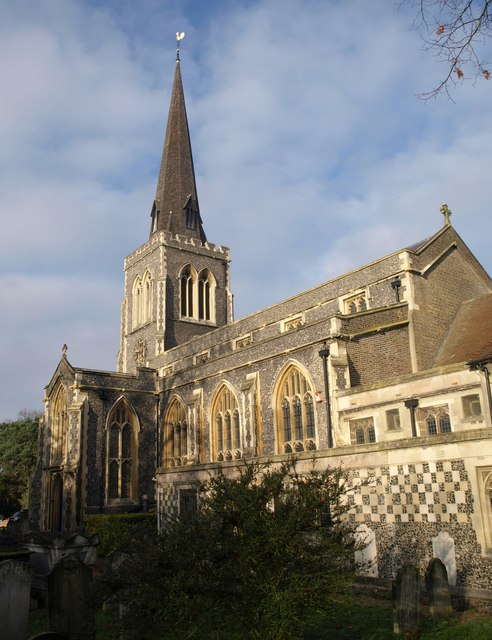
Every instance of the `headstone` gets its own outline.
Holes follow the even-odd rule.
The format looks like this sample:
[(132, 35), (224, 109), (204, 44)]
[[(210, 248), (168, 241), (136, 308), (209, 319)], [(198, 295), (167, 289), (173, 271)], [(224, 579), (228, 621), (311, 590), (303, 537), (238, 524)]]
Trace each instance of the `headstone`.
[(449, 584), (456, 585), (456, 575), (457, 571), (456, 567), (455, 546), (454, 540), (447, 531), (440, 531), (437, 537), (432, 538), (433, 554), (435, 558), (439, 558), (444, 564), (446, 568)]
[(47, 598), (48, 620), (50, 629), (66, 636), (68, 640), (95, 640), (95, 616), (92, 585), (92, 569), (82, 562), (74, 553), (61, 559), (54, 569), (47, 577)]
[(451, 599), (446, 568), (443, 562), (438, 558), (433, 558), (429, 564), (426, 573), (426, 585), (429, 602), (429, 612), (431, 616), (436, 619), (443, 619), (448, 618), (452, 615)]
[(361, 546), (361, 548), (355, 552), (355, 560), (358, 566), (358, 570), (361, 575), (369, 577), (378, 577), (377, 553), (376, 538), (374, 531), (365, 524), (361, 524), (357, 529), (355, 534), (356, 540), (356, 544)]
[(32, 570), (27, 563), (11, 560), (0, 562), (0, 620), (1, 628), (0, 633), (1, 637), (11, 640), (23, 640), (27, 637), (28, 629), (30, 594)]
[(405, 565), (398, 571), (396, 579), (393, 583), (393, 610), (394, 634), (401, 635), (410, 638), (418, 635), (420, 623), (420, 598), (419, 575), (418, 569), (412, 565)]

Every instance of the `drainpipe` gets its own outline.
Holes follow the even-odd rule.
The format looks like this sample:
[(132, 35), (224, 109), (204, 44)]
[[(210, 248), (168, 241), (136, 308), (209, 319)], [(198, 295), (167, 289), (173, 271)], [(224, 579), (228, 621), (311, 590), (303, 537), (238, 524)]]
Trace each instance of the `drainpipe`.
[(331, 421), (331, 411), (329, 391), (328, 364), (329, 349), (326, 345), (326, 342), (323, 342), (323, 349), (319, 350), (319, 355), (322, 359), (323, 363), (324, 385), (325, 391), (326, 408), (327, 418), (328, 446), (328, 448), (333, 448), (332, 424)]
[(410, 413), (412, 433), (412, 437), (417, 437), (416, 423), (415, 416), (415, 409), (418, 407), (419, 403), (418, 399), (412, 398), (411, 399), (405, 400), (404, 404), (407, 409), (409, 409)]

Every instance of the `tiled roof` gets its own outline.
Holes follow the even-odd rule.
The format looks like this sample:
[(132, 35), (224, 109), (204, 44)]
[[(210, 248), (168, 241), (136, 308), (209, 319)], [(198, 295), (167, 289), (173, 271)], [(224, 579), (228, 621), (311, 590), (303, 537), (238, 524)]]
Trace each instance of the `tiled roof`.
[(472, 360), (484, 360), (492, 357), (492, 292), (481, 297), (464, 302), (458, 312), (447, 337), (435, 363), (435, 367), (461, 362), (466, 362)]

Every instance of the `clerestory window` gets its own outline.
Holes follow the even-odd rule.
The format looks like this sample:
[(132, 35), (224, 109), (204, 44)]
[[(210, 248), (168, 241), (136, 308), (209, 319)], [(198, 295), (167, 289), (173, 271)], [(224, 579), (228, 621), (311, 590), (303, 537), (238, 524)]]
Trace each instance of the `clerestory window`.
[(186, 419), (186, 414), (184, 405), (175, 397), (170, 404), (165, 416), (164, 427), (164, 465), (168, 467), (185, 465), (188, 460), (188, 425)]

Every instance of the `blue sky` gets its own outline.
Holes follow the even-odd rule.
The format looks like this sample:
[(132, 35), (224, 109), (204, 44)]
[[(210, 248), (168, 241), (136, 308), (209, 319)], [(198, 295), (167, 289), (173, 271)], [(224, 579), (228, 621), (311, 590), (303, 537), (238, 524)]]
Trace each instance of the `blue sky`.
[[(366, 0), (206, 0), (0, 0), (0, 68), (2, 80), (0, 107), (0, 217), (0, 309), (0, 420), (15, 418), (20, 409), (41, 409), (44, 390), (59, 360), (64, 342), (73, 366), (113, 370), (118, 347), (123, 258), (147, 240), (174, 68), (176, 31), (186, 31), (181, 58), (202, 217), (209, 241), (231, 247), (236, 319), (435, 233), (443, 223), (438, 207), (446, 201), (453, 212), (452, 223), (487, 270), (491, 271), (489, 211), (492, 137), (492, 81), (466, 79), (453, 93), (454, 103), (443, 97), (425, 103), (417, 95), (434, 87), (445, 71), (442, 65), (422, 48), (412, 12), (398, 1), (370, 2)], [(492, 59), (489, 41), (482, 57)]]

